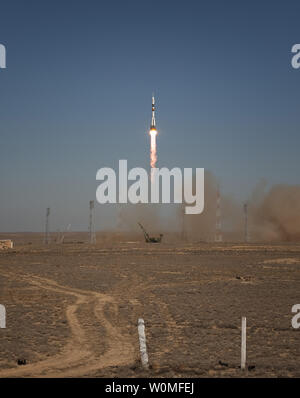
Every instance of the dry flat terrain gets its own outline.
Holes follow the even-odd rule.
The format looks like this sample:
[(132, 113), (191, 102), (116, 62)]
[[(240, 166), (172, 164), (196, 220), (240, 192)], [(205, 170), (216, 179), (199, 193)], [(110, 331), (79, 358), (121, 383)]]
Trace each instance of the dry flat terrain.
[[(140, 377), (148, 375), (154, 377), (275, 377), (279, 376), (300, 377), (300, 329), (292, 329), (292, 306), (300, 302), (300, 245), (292, 244), (265, 245), (261, 244), (248, 244), (168, 243), (168, 236), (162, 244), (147, 244), (141, 241), (114, 242), (107, 239), (93, 246), (75, 241), (45, 246), (40, 243), (41, 236), (28, 234), (20, 235), (6, 234), (3, 238), (13, 239), (16, 243), (15, 248), (0, 252), (0, 303), (5, 305), (7, 313), (7, 329), (0, 329), (0, 377)], [(137, 323), (139, 316), (145, 320), (150, 366), (149, 373), (140, 368)], [(238, 367), (240, 363), (240, 325), (242, 316), (247, 316), (247, 364), (256, 367), (243, 373)], [(26, 359), (27, 365), (17, 366), (17, 359)]]

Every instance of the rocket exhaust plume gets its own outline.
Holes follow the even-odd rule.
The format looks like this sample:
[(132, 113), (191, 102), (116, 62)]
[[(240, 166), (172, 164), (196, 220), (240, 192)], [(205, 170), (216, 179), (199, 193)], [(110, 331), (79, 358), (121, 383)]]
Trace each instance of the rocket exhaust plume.
[(157, 157), (156, 140), (157, 132), (155, 118), (155, 99), (153, 95), (152, 97), (152, 117), (150, 129), (150, 140), (151, 138), (150, 147), (150, 164), (151, 168), (155, 168), (156, 167)]
[(150, 154), (150, 162), (151, 168), (155, 168), (156, 166), (157, 158), (156, 143), (156, 139), (157, 131), (155, 130), (150, 130), (151, 143), (150, 144), (151, 149)]

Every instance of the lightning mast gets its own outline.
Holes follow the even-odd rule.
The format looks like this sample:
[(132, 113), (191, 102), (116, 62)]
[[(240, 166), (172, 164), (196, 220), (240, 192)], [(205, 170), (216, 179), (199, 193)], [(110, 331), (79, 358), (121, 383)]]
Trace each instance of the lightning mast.
[(186, 240), (186, 236), (185, 219), (185, 211), (183, 207), (181, 209), (181, 238), (183, 241)]
[(46, 213), (46, 220), (45, 231), (44, 244), (49, 244), (50, 242), (49, 224), (50, 209), (51, 208), (47, 208)]
[(217, 194), (216, 211), (216, 218), (215, 237), (215, 242), (222, 242), (223, 240), (222, 233), (221, 214), (221, 203), (220, 190), (218, 186)]
[(245, 227), (244, 232), (244, 239), (246, 243), (249, 242), (249, 238), (248, 225), (248, 205), (246, 202), (244, 205), (244, 218), (245, 222), (244, 229)]
[(94, 217), (94, 201), (90, 201), (89, 204), (89, 228), (90, 242), (91, 244), (95, 244), (96, 242), (96, 235), (95, 235), (93, 219)]

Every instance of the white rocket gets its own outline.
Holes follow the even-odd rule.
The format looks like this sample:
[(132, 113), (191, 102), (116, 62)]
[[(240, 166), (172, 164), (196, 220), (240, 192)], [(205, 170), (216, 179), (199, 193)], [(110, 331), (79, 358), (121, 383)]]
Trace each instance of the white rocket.
[(152, 116), (150, 130), (156, 130), (155, 114), (155, 99), (153, 94), (152, 99)]

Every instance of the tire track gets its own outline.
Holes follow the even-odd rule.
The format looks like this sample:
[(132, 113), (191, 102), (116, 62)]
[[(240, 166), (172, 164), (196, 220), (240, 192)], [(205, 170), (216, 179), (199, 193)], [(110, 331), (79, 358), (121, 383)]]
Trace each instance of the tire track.
[[(21, 367), (0, 370), (0, 377), (22, 377), (26, 376), (37, 377), (72, 377), (88, 375), (90, 372), (112, 366), (124, 366), (133, 363), (135, 359), (135, 349), (129, 337), (120, 333), (119, 328), (113, 326), (105, 315), (104, 307), (108, 304), (118, 312), (117, 304), (112, 296), (92, 291), (84, 290), (63, 286), (52, 280), (32, 275), (22, 275), (18, 274), (18, 278), (38, 288), (61, 293), (75, 298), (75, 302), (67, 306), (66, 315), (71, 334), (69, 341), (60, 353), (47, 359)], [(107, 344), (107, 349), (103, 355), (95, 355), (91, 345), (93, 339), (81, 325), (78, 319), (77, 312), (80, 306), (87, 304), (91, 306), (93, 313), (105, 329), (106, 333), (103, 343)], [(16, 276), (12, 273), (4, 273), (2, 274), (16, 280)]]

